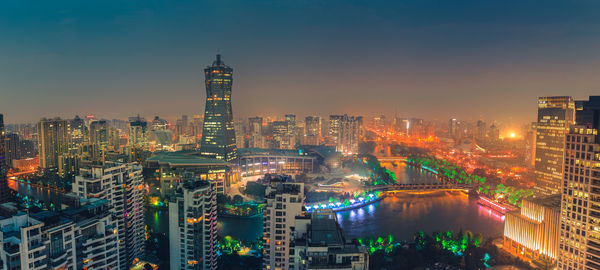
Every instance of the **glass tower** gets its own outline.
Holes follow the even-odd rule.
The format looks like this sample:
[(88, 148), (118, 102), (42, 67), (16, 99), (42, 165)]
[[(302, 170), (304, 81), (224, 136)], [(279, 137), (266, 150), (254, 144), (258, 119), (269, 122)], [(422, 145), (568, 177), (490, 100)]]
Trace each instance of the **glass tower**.
[(236, 148), (236, 143), (231, 102), (232, 80), (232, 68), (226, 65), (222, 62), (219, 53), (212, 65), (205, 68), (205, 81), (207, 97), (206, 102), (201, 147), (200, 151), (202, 155), (224, 160), (229, 162), (237, 159)]

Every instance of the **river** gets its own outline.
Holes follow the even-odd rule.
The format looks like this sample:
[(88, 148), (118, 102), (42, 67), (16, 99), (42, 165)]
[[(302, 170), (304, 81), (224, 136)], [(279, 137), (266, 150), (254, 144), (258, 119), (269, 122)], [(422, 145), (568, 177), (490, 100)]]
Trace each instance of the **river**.
[[(362, 208), (337, 213), (338, 222), (348, 238), (392, 235), (397, 239), (411, 239), (416, 231), (421, 230), (430, 233), (437, 230), (468, 230), (481, 233), (486, 237), (497, 237), (502, 236), (503, 228), (503, 217), (477, 204), (477, 200), (461, 192), (433, 192), (422, 194), (396, 194), (387, 197), (383, 200)], [(262, 235), (262, 217), (248, 219), (236, 218), (219, 218), (218, 225), (218, 233), (222, 236), (229, 235), (234, 238), (253, 241)], [(436, 181), (435, 176), (417, 169), (409, 167), (401, 163), (394, 167), (388, 163), (384, 163), (397, 177), (399, 183), (430, 183)], [(34, 187), (25, 183), (17, 183), (9, 179), (9, 186), (24, 195), (51, 201), (55, 204), (60, 205), (62, 196), (60, 192)], [(168, 211), (164, 209), (157, 209), (151, 208), (146, 211), (145, 222), (152, 231), (161, 233), (168, 234)]]

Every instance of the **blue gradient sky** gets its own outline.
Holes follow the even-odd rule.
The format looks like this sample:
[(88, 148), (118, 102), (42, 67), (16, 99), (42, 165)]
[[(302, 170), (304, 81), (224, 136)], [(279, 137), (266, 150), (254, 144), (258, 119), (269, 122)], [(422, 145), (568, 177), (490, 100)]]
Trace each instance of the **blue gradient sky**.
[(222, 53), (224, 61), (234, 68), (233, 106), (236, 118), (257, 115), (295, 113), (299, 115), (341, 113), (370, 115), (383, 114), (443, 119), (450, 118), (496, 120), (508, 122), (529, 122), (535, 119), (536, 97), (546, 95), (571, 95), (578, 99), (600, 93), (600, 3), (596, 1), (531, 1), (527, 0), (469, 1), (430, 0), (368, 1), (336, 0), (312, 1), (166, 1), (150, 0), (128, 1), (22, 1), (4, 1), (0, 7), (0, 110), (8, 123), (36, 121), (41, 117), (82, 115), (91, 113), (108, 118), (140, 114), (148, 118), (158, 115), (171, 119), (181, 114), (200, 114), (204, 108), (203, 67), (211, 63), (217, 50)]

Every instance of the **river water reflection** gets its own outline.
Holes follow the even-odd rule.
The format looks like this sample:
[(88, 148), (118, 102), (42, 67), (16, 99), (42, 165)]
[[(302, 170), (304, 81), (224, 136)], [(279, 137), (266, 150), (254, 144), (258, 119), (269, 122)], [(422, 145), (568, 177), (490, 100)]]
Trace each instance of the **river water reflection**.
[[(502, 237), (504, 217), (477, 204), (477, 200), (461, 192), (433, 192), (423, 194), (398, 194), (387, 197), (381, 201), (362, 208), (337, 213), (338, 220), (346, 236), (352, 238), (357, 237), (384, 236), (390, 234), (399, 239), (411, 240), (416, 231), (421, 230), (430, 233), (439, 230), (469, 230), (475, 233), (479, 232), (485, 237)], [(236, 219), (219, 219), (219, 235), (230, 235), (235, 238), (246, 239), (255, 239), (261, 236), (262, 230), (262, 217), (248, 220)], [(393, 165), (384, 163), (397, 177), (399, 183), (431, 183), (436, 181), (436, 176), (402, 164)]]

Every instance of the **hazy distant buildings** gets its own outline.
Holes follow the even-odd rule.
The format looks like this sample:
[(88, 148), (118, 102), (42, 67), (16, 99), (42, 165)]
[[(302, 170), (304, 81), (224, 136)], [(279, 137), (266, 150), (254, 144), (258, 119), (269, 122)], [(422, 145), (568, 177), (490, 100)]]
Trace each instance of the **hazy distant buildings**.
[(321, 126), (322, 128), (321, 118), (318, 116), (307, 116), (305, 119), (305, 126), (304, 135), (302, 139), (301, 144), (306, 145), (319, 145), (321, 140)]
[(70, 148), (72, 152), (76, 152), (85, 141), (88, 135), (88, 129), (86, 125), (85, 126), (85, 121), (78, 116), (74, 116), (76, 117), (70, 121), (69, 131), (70, 137), (70, 141), (71, 143)]
[(275, 144), (272, 148), (287, 149), (293, 149), (295, 145), (295, 136), (290, 135), (290, 123), (287, 121), (275, 121), (271, 123), (273, 136), (273, 140)]
[(178, 270), (189, 269), (216, 269), (217, 265), (217, 202), (214, 182), (195, 180), (197, 179), (186, 179), (177, 189), (169, 204), (169, 217), (170, 269)]
[(160, 116), (155, 116), (152, 122), (151, 123), (151, 129), (152, 131), (159, 130), (167, 130), (168, 128), (168, 122), (165, 120), (158, 117)]
[(254, 117), (248, 119), (248, 148), (265, 148), (266, 144), (265, 137), (263, 131), (263, 117)]
[(345, 114), (343, 115), (331, 115), (329, 119), (329, 129), (328, 134), (333, 143), (336, 147), (337, 151), (347, 154), (356, 154), (358, 151), (358, 145), (363, 136), (364, 131), (363, 121), (363, 117), (359, 116), (349, 116)]
[(562, 180), (564, 151), (565, 143), (565, 135), (568, 131), (569, 127), (574, 123), (575, 117), (574, 102), (571, 97), (563, 96), (559, 97), (540, 97), (538, 101), (538, 113), (536, 143), (535, 173), (536, 181), (536, 189), (543, 194), (551, 194), (560, 192), (560, 185)]
[(7, 173), (8, 167), (6, 157), (5, 144), (3, 143), (5, 134), (3, 116), (4, 115), (0, 114), (0, 203), (6, 202), (9, 198), (10, 191), (8, 187)]
[(231, 104), (231, 96), (233, 79), (232, 76), (233, 70), (222, 61), (219, 54), (211, 66), (205, 68), (205, 80), (207, 97), (206, 102), (201, 147), (200, 152), (204, 155), (231, 162), (237, 158), (236, 149), (235, 134), (232, 109)]
[(372, 118), (374, 119), (373, 120), (373, 126), (375, 129), (376, 130), (380, 132), (386, 131), (387, 126), (386, 117), (383, 115)]
[(99, 149), (103, 150), (109, 145), (110, 139), (110, 128), (108, 122), (105, 120), (98, 120), (90, 122), (89, 136), (90, 136), (89, 140), (91, 144), (96, 145)]
[(565, 152), (563, 161), (564, 171), (561, 182), (562, 200), (560, 226), (560, 236), (558, 269), (568, 270), (573, 269), (600, 269), (600, 158), (600, 141), (598, 135), (598, 129), (581, 126), (574, 126), (566, 136)]
[(50, 119), (42, 118), (38, 124), (38, 146), (40, 154), (40, 167), (45, 169), (48, 168), (54, 168), (58, 167), (59, 160), (59, 156), (69, 154), (70, 139), (69, 132), (69, 121), (58, 118)]
[(139, 149), (148, 150), (148, 135), (147, 122), (141, 117), (138, 116), (131, 121), (130, 121), (128, 141), (129, 146), (138, 148)]

